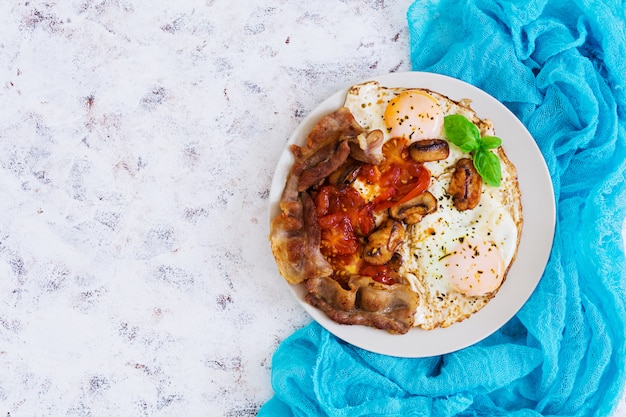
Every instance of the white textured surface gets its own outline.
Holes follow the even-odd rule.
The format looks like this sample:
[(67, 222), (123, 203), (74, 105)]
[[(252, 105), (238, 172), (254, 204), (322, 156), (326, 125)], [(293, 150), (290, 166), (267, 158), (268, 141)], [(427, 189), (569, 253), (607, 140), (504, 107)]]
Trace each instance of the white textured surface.
[[(281, 1), (183, 0), (70, 0), (62, 2), (3, 1), (0, 6), (0, 389), (0, 416), (168, 416), (173, 415), (252, 416), (272, 394), (269, 379), (271, 355), (280, 341), (309, 320), (278, 277), (268, 245), (267, 195), (275, 164), (290, 133), (310, 110), (335, 90), (372, 75), (410, 69), (405, 13), (410, 0)], [(624, 402), (618, 415), (626, 415)]]

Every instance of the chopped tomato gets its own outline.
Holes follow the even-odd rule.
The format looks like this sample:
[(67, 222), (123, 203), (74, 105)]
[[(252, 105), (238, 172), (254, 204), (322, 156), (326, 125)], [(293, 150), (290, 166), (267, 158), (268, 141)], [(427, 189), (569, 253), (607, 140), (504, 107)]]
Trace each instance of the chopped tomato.
[(360, 274), (365, 275), (370, 277), (376, 281), (384, 284), (391, 285), (395, 283), (395, 281), (392, 276), (390, 268), (386, 265), (382, 265), (378, 266), (364, 262), (360, 269)]
[(360, 257), (360, 253), (357, 251), (356, 253), (340, 255), (336, 255), (330, 258), (335, 270), (335, 277), (341, 276), (345, 274), (349, 276), (356, 274), (358, 274), (359, 265), (361, 261)]
[[(331, 214), (348, 219), (356, 234), (363, 236), (367, 235), (375, 228), (375, 222), (372, 211), (371, 206), (367, 204), (359, 192), (351, 187), (345, 187), (341, 189), (332, 185), (324, 185), (318, 192), (315, 199), (317, 214), (319, 218)], [(331, 227), (320, 224), (322, 228)]]
[(331, 214), (320, 218), (320, 225), (322, 228), (321, 238), (322, 240), (321, 245), (322, 253), (328, 256), (352, 254), (358, 250), (359, 244), (355, 233), (349, 221), (346, 217), (335, 214)]
[(410, 200), (425, 191), (430, 183), (430, 172), (422, 164), (411, 159), (407, 151), (406, 140), (398, 138), (386, 142), (383, 146), (384, 162), (378, 167), (369, 167), (363, 170), (361, 175), (369, 184), (378, 184), (378, 193), (373, 202), (374, 211), (384, 210), (397, 204)]
[(402, 198), (398, 199), (397, 204), (401, 204), (406, 202), (416, 197), (421, 194), (425, 191), (429, 184), (430, 175), (426, 181), (417, 181), (412, 189), (407, 192)]
[(374, 229), (376, 225), (375, 220), (373, 214), (371, 205), (363, 205), (352, 210), (346, 213), (351, 222), (354, 227), (356, 233), (360, 236), (366, 236), (370, 234)]
[(374, 187), (377, 196), (369, 204), (354, 187), (340, 188), (327, 182), (316, 190), (314, 198), (318, 220), (321, 231), (321, 250), (323, 255), (327, 257), (339, 274), (359, 274), (372, 277), (376, 281), (390, 285), (394, 283), (392, 267), (387, 265), (375, 266), (361, 260), (361, 253), (364, 237), (369, 235), (376, 227), (374, 213), (407, 201), (424, 192), (430, 184), (430, 173), (423, 164), (413, 160), (408, 153), (407, 141), (396, 137), (383, 145), (384, 162), (379, 165), (364, 164), (359, 168), (358, 179)]
[(345, 212), (358, 207), (365, 205), (365, 202), (359, 193), (354, 189), (350, 187), (346, 187), (342, 189), (332, 185), (324, 185), (318, 192), (315, 198), (315, 203), (318, 216), (322, 216), (330, 213)]
[(382, 150), (383, 154), (386, 157), (381, 165), (381, 170), (385, 171), (389, 166), (396, 165), (403, 165), (405, 161), (409, 159), (409, 154), (406, 139), (400, 138), (394, 138), (384, 143)]
[(346, 218), (344, 214), (340, 213), (330, 213), (319, 218), (318, 220), (319, 224), (322, 229), (326, 229), (337, 228)]
[(314, 201), (318, 218), (327, 214), (330, 208), (330, 189), (327, 187), (322, 187), (318, 192), (315, 197)]
[(381, 175), (380, 169), (376, 165), (366, 164), (361, 167), (358, 177), (362, 179), (367, 183), (371, 184), (378, 183)]
[(315, 197), (315, 201), (319, 224), (321, 229), (321, 234), (323, 253), (327, 256), (343, 255), (356, 253), (359, 248), (358, 236), (366, 236), (375, 228), (375, 221), (370, 207), (356, 190), (350, 187), (339, 188), (328, 184), (321, 187)]
[(412, 162), (407, 165), (408, 178), (406, 178), (406, 183), (402, 183), (402, 180), (398, 186), (397, 203), (401, 203), (406, 202), (424, 192), (430, 184), (431, 173), (420, 163)]

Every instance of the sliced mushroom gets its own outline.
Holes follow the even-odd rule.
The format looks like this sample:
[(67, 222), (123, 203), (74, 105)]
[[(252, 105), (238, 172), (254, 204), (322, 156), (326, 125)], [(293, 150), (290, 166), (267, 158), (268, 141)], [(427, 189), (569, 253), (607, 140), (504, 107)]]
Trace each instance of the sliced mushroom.
[[(392, 257), (392, 258), (387, 264), (387, 265), (392, 272), (392, 274), (399, 270), (403, 263), (402, 255), (400, 253), (396, 252)], [(400, 282), (403, 280), (399, 279), (396, 279), (396, 282)]]
[(411, 225), (419, 222), (424, 216), (437, 210), (437, 200), (430, 192), (427, 191), (406, 202), (392, 206), (389, 210), (389, 215), (396, 220), (401, 221), (408, 225)]
[(351, 158), (348, 158), (343, 165), (339, 167), (336, 171), (331, 174), (328, 178), (329, 183), (338, 187), (338, 188), (342, 188), (347, 186), (353, 183), (356, 179), (360, 171), (362, 164), (358, 162)]
[(417, 162), (426, 162), (442, 160), (447, 158), (449, 154), (449, 146), (446, 140), (436, 139), (427, 139), (425, 140), (419, 140), (412, 143), (409, 147), (410, 156)]
[(359, 161), (375, 165), (382, 163), (384, 156), (382, 152), (382, 148), (384, 140), (384, 136), (382, 130), (373, 130), (366, 134), (363, 133), (349, 140), (350, 148), (350, 156)]
[(372, 278), (364, 276), (353, 276), (348, 283), (349, 289), (345, 289), (328, 277), (310, 278), (305, 284), (307, 292), (305, 299), (308, 303), (320, 309), (331, 319), (341, 324), (364, 325), (386, 330), (394, 334), (406, 334), (413, 326), (419, 296), (406, 284), (397, 284), (387, 285), (376, 282)]
[(399, 222), (392, 219), (387, 219), (380, 227), (368, 236), (368, 241), (364, 248), (363, 259), (373, 265), (383, 265), (390, 261), (399, 245), (404, 241), (405, 235), (405, 231), (403, 225)]
[(482, 189), (482, 179), (475, 168), (471, 159), (463, 158), (458, 161), (452, 176), (448, 189), (448, 193), (453, 197), (453, 201), (456, 208), (461, 211), (475, 208), (478, 204), (480, 200)]

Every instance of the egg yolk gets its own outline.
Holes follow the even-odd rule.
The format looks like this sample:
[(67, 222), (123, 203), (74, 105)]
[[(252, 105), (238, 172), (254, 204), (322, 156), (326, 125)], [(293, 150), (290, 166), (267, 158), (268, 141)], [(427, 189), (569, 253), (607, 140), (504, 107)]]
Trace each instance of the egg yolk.
[(403, 137), (412, 141), (423, 139), (434, 139), (440, 136), (443, 124), (443, 112), (441, 107), (435, 98), (423, 91), (419, 90), (408, 90), (399, 94), (390, 101), (386, 108), (384, 115), (384, 121), (390, 137)]
[(495, 246), (476, 239), (465, 238), (457, 244), (450, 255), (445, 258), (446, 268), (451, 284), (462, 293), (469, 296), (482, 296), (498, 289), (502, 282), (504, 274), (504, 261), (500, 250)]

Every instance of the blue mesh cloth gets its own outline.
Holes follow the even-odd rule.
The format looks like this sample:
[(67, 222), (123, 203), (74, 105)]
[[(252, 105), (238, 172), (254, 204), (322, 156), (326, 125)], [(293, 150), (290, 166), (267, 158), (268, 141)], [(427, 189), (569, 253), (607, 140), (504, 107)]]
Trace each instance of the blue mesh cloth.
[(478, 344), (447, 355), (422, 359), (404, 359), (375, 354), (345, 344), (314, 323), (292, 334), (275, 352), (272, 364), (272, 385), (276, 395), (260, 409), (259, 416), (571, 416), (610, 415), (621, 397), (625, 379), (626, 264), (621, 234), (626, 208), (626, 6), (623, 2), (523, 0), (509, 2), (495, 0), (415, 2), (407, 12), (413, 70), (436, 72), (464, 80), (490, 93), (515, 113), (535, 138), (551, 172), (557, 205), (557, 224), (553, 250), (541, 282), (521, 311), (500, 330)]

